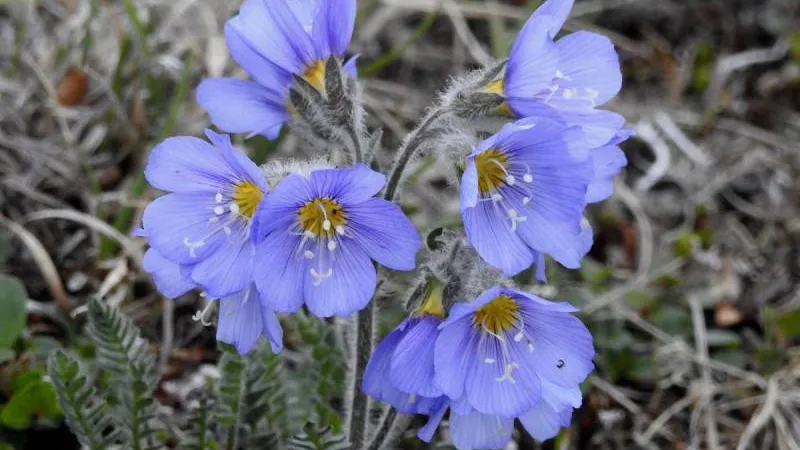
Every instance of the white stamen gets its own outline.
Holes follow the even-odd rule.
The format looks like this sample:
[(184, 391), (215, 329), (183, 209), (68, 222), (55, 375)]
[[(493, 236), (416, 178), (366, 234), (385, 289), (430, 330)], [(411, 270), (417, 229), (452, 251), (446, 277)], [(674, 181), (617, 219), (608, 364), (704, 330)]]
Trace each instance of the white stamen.
[(515, 176), (509, 174), (506, 178), (507, 185), (508, 184), (513, 186), (515, 184), (516, 180)]
[(505, 368), (504, 373), (501, 377), (497, 377), (495, 381), (499, 382), (509, 381), (513, 384), (517, 383), (516, 382), (512, 375), (513, 370), (519, 368), (519, 365), (515, 362), (510, 363), (506, 364)]
[(532, 174), (526, 173), (523, 177), (524, 182), (529, 183), (531, 183), (533, 180)]
[(343, 225), (337, 225), (335, 228), (337, 234), (342, 235), (346, 234), (345, 233), (345, 229)]
[(225, 212), (223, 207), (221, 206), (216, 206), (215, 208), (214, 206), (213, 212), (217, 215), (221, 215)]
[(314, 257), (314, 253), (311, 251), (309, 250), (305, 250), (303, 254), (304, 258), (309, 259), (313, 259)]
[(229, 226), (225, 226), (224, 225), (223, 230), (226, 235), (231, 235), (232, 231), (230, 227)]
[(230, 212), (234, 214), (238, 214), (240, 210), (240, 208), (238, 204), (234, 202), (232, 202), (229, 206), (229, 208)]
[(223, 201), (223, 197), (221, 193), (217, 193), (215, 196), (215, 199), (216, 203), (222, 203)]
[(585, 90), (590, 99), (594, 99), (598, 97), (599, 96), (599, 92), (598, 91), (591, 88), (585, 88)]
[(529, 352), (533, 352), (535, 347), (533, 342), (532, 341), (528, 341), (527, 346)]
[(523, 197), (522, 201), (523, 205), (527, 205), (530, 201), (530, 197), (529, 197), (525, 196), (527, 197)]
[(501, 194), (496, 192), (491, 195), (491, 200), (497, 202), (502, 201), (502, 196)]
[(207, 220), (211, 223), (215, 223), (219, 222), (219, 218), (217, 217), (211, 217)]
[(325, 231), (329, 231), (331, 228), (331, 222), (327, 219), (323, 221), (322, 226), (322, 227)]
[(577, 93), (575, 89), (571, 88), (566, 88), (562, 93), (563, 97), (566, 99), (571, 99), (576, 97)]
[(314, 233), (313, 232), (309, 230), (305, 230), (303, 233), (304, 238), (308, 238), (309, 239), (314, 238), (316, 237)]
[(515, 342), (519, 342), (522, 340), (523, 336), (523, 335), (522, 331), (520, 331), (516, 334), (515, 334), (514, 338), (513, 338)]
[(190, 256), (192, 257), (196, 257), (196, 249), (201, 247), (205, 245), (205, 242), (202, 240), (196, 242), (192, 242), (189, 237), (184, 237), (183, 242), (185, 246), (189, 249)]
[(484, 361), (484, 363), (489, 364), (493, 364), (497, 361), (495, 359), (491, 358), (485, 358)]
[(337, 245), (335, 241), (328, 241), (327, 246), (327, 247), (329, 251), (333, 251), (336, 249)]
[(325, 279), (330, 277), (334, 274), (332, 268), (328, 268), (326, 272), (319, 274), (316, 269), (312, 268), (309, 272), (314, 278), (313, 285), (316, 287), (320, 285)]

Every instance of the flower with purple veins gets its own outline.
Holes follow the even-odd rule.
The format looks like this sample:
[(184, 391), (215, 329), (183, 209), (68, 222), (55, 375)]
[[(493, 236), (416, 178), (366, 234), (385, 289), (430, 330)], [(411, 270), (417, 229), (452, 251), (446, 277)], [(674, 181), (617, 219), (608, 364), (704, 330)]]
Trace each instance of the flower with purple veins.
[(486, 291), (473, 302), (456, 304), (440, 327), (440, 332), (435, 345), (435, 385), (451, 399), (456, 399), (453, 408), (460, 414), (468, 413), (473, 409), (481, 413), (509, 418), (518, 417), (533, 409), (548, 395), (545, 391), (575, 389), (593, 369), (594, 348), (591, 335), (583, 323), (572, 314), (577, 309), (567, 303), (555, 303), (509, 288), (495, 287)]
[(507, 275), (515, 275), (538, 261), (539, 271), (543, 271), (543, 256), (547, 254), (566, 267), (578, 268), (581, 258), (590, 250), (582, 236), (581, 219), (585, 204), (586, 191), (592, 176), (592, 169), (583, 133), (576, 127), (569, 128), (555, 118), (524, 118), (514, 123), (505, 125), (498, 133), (479, 143), (468, 158), (460, 189), (462, 218), (468, 240), (484, 260)]
[[(271, 139), (275, 138), (283, 124), (289, 120), (291, 114), (288, 95), (293, 75), (301, 76), (319, 91), (324, 93), (325, 62), (330, 56), (340, 57), (344, 55), (352, 35), (357, 9), (356, 0), (246, 0), (241, 6), (239, 14), (230, 19), (225, 27), (226, 42), (232, 57), (252, 76), (252, 81), (229, 78), (206, 79), (197, 88), (197, 102), (209, 112), (212, 123), (227, 132), (238, 133), (261, 134)], [(344, 67), (345, 71), (355, 77), (355, 59), (351, 59)]]
[(376, 286), (376, 270), (372, 260), (394, 270), (412, 270), (415, 266), (415, 256), (421, 244), (421, 239), (415, 227), (396, 204), (374, 197), (385, 184), (385, 176), (371, 170), (363, 163), (351, 168), (313, 170), (308, 176), (294, 173), (281, 180), (260, 206), (257, 215), (256, 236), (259, 242), (254, 263), (258, 272), (255, 282), (262, 295), (279, 312), (294, 312), (305, 302), (311, 312), (320, 317), (346, 316), (368, 305)]
[(151, 185), (169, 193), (154, 200), (144, 211), (143, 224), (150, 245), (163, 259), (179, 265), (181, 275), (188, 278), (211, 296), (216, 298), (225, 297), (242, 291), (252, 283), (252, 260), (255, 246), (251, 236), (252, 218), (268, 187), (263, 173), (246, 155), (232, 146), (229, 137), (206, 130), (212, 145), (195, 137), (175, 137), (167, 139), (155, 148), (149, 158), (144, 174)]
[(442, 303), (443, 286), (435, 280), (430, 280), (425, 297), (418, 308), (383, 339), (375, 349), (365, 370), (361, 389), (371, 397), (388, 403), (401, 413), (410, 414), (432, 414), (447, 401), (434, 382), (434, 343), (438, 334), (438, 328), (445, 315)]

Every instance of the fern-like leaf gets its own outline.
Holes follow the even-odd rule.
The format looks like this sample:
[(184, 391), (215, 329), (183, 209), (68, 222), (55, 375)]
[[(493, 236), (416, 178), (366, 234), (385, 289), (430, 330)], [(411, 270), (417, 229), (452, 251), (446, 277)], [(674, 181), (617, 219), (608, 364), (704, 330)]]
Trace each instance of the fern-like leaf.
[(119, 423), (122, 440), (126, 447), (135, 450), (146, 450), (155, 447), (153, 434), (158, 430), (152, 425), (155, 418), (156, 404), (152, 395), (157, 382), (154, 366), (154, 356), (150, 354), (138, 328), (117, 309), (97, 299), (91, 299), (89, 303), (89, 323), (88, 332), (97, 349), (97, 360), (99, 365), (110, 373), (112, 377), (109, 387), (117, 404), (115, 418)]
[(197, 408), (194, 412), (190, 424), (191, 429), (187, 441), (180, 447), (188, 450), (214, 450), (218, 447), (215, 436), (213, 432), (213, 426), (216, 420), (214, 406), (212, 402), (206, 397), (199, 398), (199, 404)]
[(309, 353), (308, 364), (303, 368), (303, 372), (312, 387), (308, 397), (312, 403), (311, 408), (312, 412), (311, 416), (306, 418), (306, 421), (317, 423), (321, 426), (331, 426), (336, 433), (342, 432), (342, 420), (339, 414), (331, 405), (342, 398), (342, 389), (345, 384), (346, 370), (340, 349), (336, 346), (332, 329), (328, 323), (314, 317), (299, 313), (294, 316), (298, 331)]
[(220, 348), (223, 352), (218, 363), (220, 369), (221, 377), (219, 388), (219, 401), (217, 411), (218, 420), (221, 427), (221, 432), (225, 450), (237, 450), (241, 442), (246, 442), (248, 430), (244, 420), (244, 414), (247, 409), (245, 403), (249, 389), (248, 376), (248, 358), (238, 354), (235, 348), (227, 344), (220, 343)]
[(322, 426), (312, 423), (308, 423), (304, 428), (303, 432), (293, 437), (289, 440), (288, 447), (289, 450), (350, 450), (350, 444), (344, 435), (335, 433), (331, 426)]
[(54, 386), (59, 403), (68, 425), (83, 447), (92, 450), (104, 450), (112, 446), (115, 439), (115, 432), (109, 432), (111, 423), (105, 403), (96, 399), (94, 389), (79, 362), (76, 358), (62, 350), (57, 350), (48, 358), (48, 374)]

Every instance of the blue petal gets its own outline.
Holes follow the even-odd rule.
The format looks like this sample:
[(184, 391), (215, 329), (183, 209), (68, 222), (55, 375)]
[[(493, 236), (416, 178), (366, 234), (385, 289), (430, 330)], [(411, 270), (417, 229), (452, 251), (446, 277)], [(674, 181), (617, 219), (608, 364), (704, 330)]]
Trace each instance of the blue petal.
[(331, 54), (339, 56), (343, 55), (346, 51), (351, 39), (355, 23), (357, 8), (356, 0), (320, 0), (319, 10), (314, 21), (313, 33), (314, 41), (319, 43), (321, 50), (325, 52), (324, 56)]
[[(291, 73), (302, 74), (308, 63), (313, 62), (309, 54), (313, 47), (308, 34), (299, 23), (285, 1), (272, 2), (269, 6), (265, 0), (245, 0), (240, 9), (240, 13), (228, 21), (228, 25), (234, 29), (256, 52), (277, 66), (282, 68)], [(303, 44), (310, 46), (302, 51), (297, 51)]]
[(194, 283), (182, 273), (179, 265), (169, 261), (159, 254), (155, 249), (151, 248), (145, 252), (143, 260), (143, 267), (146, 272), (150, 273), (157, 288), (161, 294), (167, 298), (172, 299), (180, 296), (192, 289), (196, 287)]
[(286, 98), (292, 80), (291, 73), (286, 68), (277, 65), (264, 56), (249, 42), (247, 37), (243, 36), (235, 24), (236, 20), (232, 20), (225, 24), (225, 38), (227, 46), (234, 60), (259, 84), (273, 93), (275, 99)]
[[(473, 313), (479, 308), (489, 302), (502, 293), (510, 290), (506, 288), (495, 286), (486, 290), (475, 299), (468, 302), (459, 302), (452, 306), (445, 321), (439, 326), (439, 329), (443, 329), (457, 322), (462, 318)], [(517, 292), (512, 290), (512, 294)]]
[(281, 127), (289, 118), (284, 104), (275, 102), (274, 93), (254, 82), (229, 78), (213, 78), (203, 80), (197, 88), (196, 96), (199, 104), (208, 111), (211, 122), (224, 131), (234, 133), (264, 134), (267, 138), (274, 139)]
[(568, 302), (554, 302), (526, 292), (514, 289), (507, 289), (506, 291), (520, 301), (537, 305), (541, 307), (546, 308), (550, 311), (554, 312), (571, 313), (579, 310)]
[[(602, 105), (612, 98), (619, 92), (622, 82), (619, 59), (612, 42), (606, 37), (598, 34), (584, 31), (580, 31), (561, 38), (556, 43), (559, 55), (559, 61), (556, 68), (564, 75), (553, 82), (559, 86), (559, 90), (550, 99), (548, 103), (562, 109), (572, 109), (591, 108)], [(571, 95), (565, 95), (566, 89), (571, 89)]]
[(479, 193), (477, 169), (474, 162), (474, 158), (468, 158), (466, 168), (462, 176), (460, 187), (460, 204), (462, 209), (474, 207), (477, 205), (479, 197)]
[(304, 13), (298, 17), (301, 8), (293, 8), (287, 5), (290, 2), (281, 2), (277, 4), (273, 1), (269, 0), (262, 0), (267, 10), (267, 14), (271, 16), (272, 22), (280, 31), (284, 39), (281, 45), (287, 45), (297, 57), (299, 61), (302, 61), (306, 66), (326, 56), (318, 53), (318, 48), (311, 36), (307, 27), (312, 24), (305, 22), (308, 17), (303, 17)]
[(249, 181), (255, 183), (265, 195), (268, 192), (269, 188), (264, 174), (254, 162), (242, 151), (233, 146), (229, 135), (216, 133), (212, 130), (206, 128), (205, 132), (210, 141), (219, 149), (222, 156), (235, 173), (237, 182), (244, 181)]
[(473, 327), (470, 320), (465, 317), (460, 320), (443, 323), (435, 343), (434, 363), (435, 373), (434, 377), (436, 385), (441, 389), (443, 393), (452, 399), (460, 398), (464, 390), (464, 386), (467, 375), (467, 371), (471, 365), (471, 361), (475, 356), (479, 335)]
[(259, 205), (254, 216), (253, 230), (254, 238), (259, 241), (268, 234), (274, 231), (286, 231), (295, 223), (299, 209), (305, 204), (315, 198), (308, 179), (298, 174), (290, 174), (281, 180)]
[(259, 338), (262, 334), (263, 326), (260, 302), (254, 289), (248, 288), (241, 292), (220, 300), (220, 309), (217, 333), (217, 340), (228, 343), (235, 346), (240, 354), (245, 354), (254, 348)]
[(532, 17), (549, 17), (551, 24), (549, 30), (551, 38), (552, 36), (553, 38), (563, 25), (567, 18), (575, 0), (548, 0), (538, 7), (533, 14)]
[(532, 252), (517, 233), (511, 231), (511, 226), (503, 212), (491, 201), (481, 201), (474, 207), (462, 208), (462, 218), (468, 240), (486, 262), (499, 269), (508, 276), (514, 275), (530, 267), (534, 260)]
[(429, 398), (402, 392), (393, 385), (390, 380), (390, 368), (392, 357), (399, 342), (408, 326), (408, 320), (404, 320), (378, 344), (372, 354), (365, 370), (361, 388), (367, 395), (391, 405), (399, 412), (405, 414), (429, 414), (437, 409), (441, 402), (442, 398)]
[(434, 385), (434, 343), (438, 334), (437, 329), (440, 322), (438, 318), (428, 316), (410, 319), (410, 325), (398, 343), (391, 360), (389, 379), (395, 387), (404, 392), (411, 393), (426, 397), (439, 397), (443, 392)]
[(534, 255), (536, 271), (535, 275), (538, 280), (547, 284), (545, 255), (543, 253), (534, 251)]
[(231, 295), (244, 289), (251, 284), (252, 280), (254, 251), (254, 245), (248, 236), (242, 235), (243, 231), (234, 229), (232, 233), (216, 252), (194, 266), (191, 273), (193, 281), (199, 285), (212, 297), (222, 297)]
[(395, 204), (382, 199), (373, 198), (361, 203), (346, 207), (344, 213), (347, 219), (345, 227), (347, 235), (351, 235), (352, 239), (373, 259), (385, 266), (395, 270), (412, 270), (416, 265), (416, 255), (421, 245), (422, 240), (415, 226), (403, 213), (399, 206)]
[[(317, 251), (315, 258), (308, 263), (309, 273), (305, 278), (304, 296), (306, 304), (311, 312), (320, 317), (329, 317), (334, 315), (347, 316), (365, 307), (371, 299), (375, 290), (377, 279), (375, 267), (365, 252), (351, 241), (340, 241), (334, 252), (330, 252), (323, 248)], [(310, 271), (314, 269), (318, 275), (331, 275), (318, 280)]]
[(181, 136), (168, 138), (156, 146), (150, 154), (144, 174), (147, 180), (152, 186), (165, 191), (180, 192), (196, 192), (201, 191), (215, 193), (229, 184), (233, 174), (218, 150), (206, 142), (198, 138)]
[(348, 60), (344, 63), (343, 67), (343, 71), (348, 75), (354, 79), (358, 77), (358, 73), (357, 62), (360, 56), (361, 55), (354, 55)]
[(449, 406), (449, 402), (442, 396), (441, 402), (431, 415), (425, 425), (418, 430), (417, 437), (426, 443), (431, 441), (435, 432), (443, 418)]
[(385, 183), (385, 176), (372, 170), (364, 164), (359, 164), (350, 168), (324, 169), (314, 170), (310, 176), (310, 182), (315, 197), (328, 197), (336, 200), (345, 206), (362, 202), (371, 198), (381, 190)]
[(518, 35), (511, 49), (504, 79), (504, 94), (509, 97), (531, 98), (545, 90), (551, 85), (559, 58), (557, 49), (548, 32), (553, 23), (550, 17), (538, 17), (534, 15), (526, 23)]
[[(205, 194), (175, 193), (157, 198), (146, 207), (143, 216), (143, 224), (148, 236), (150, 245), (166, 258), (171, 261), (182, 264), (195, 264), (213, 254), (222, 243), (224, 234), (215, 231), (218, 226), (208, 221), (212, 214), (211, 209), (214, 203), (214, 193)], [(184, 242), (195, 243), (203, 240), (204, 245), (191, 248)]]
[(587, 147), (594, 148), (610, 144), (617, 139), (617, 137), (624, 133), (622, 129), (625, 122), (625, 118), (617, 113), (600, 109), (588, 109), (584, 110), (561, 110), (560, 115), (570, 126), (580, 126), (583, 133), (583, 141)]
[(592, 360), (594, 356), (594, 349), (591, 335), (583, 323), (577, 318), (570, 314), (562, 312), (556, 308), (536, 303), (521, 304), (525, 325), (526, 333), (535, 346), (530, 362), (541, 379), (557, 385), (572, 388), (584, 381), (586, 377), (594, 368)]
[(519, 417), (519, 420), (531, 436), (538, 441), (543, 441), (555, 437), (563, 426), (565, 426), (563, 422), (566, 420), (568, 426), (571, 416), (572, 408), (568, 406), (564, 406), (559, 410), (555, 410), (551, 405), (546, 402), (542, 401), (529, 411)]
[(254, 281), (266, 304), (272, 309), (282, 312), (296, 312), (303, 303), (303, 288), (307, 270), (307, 262), (297, 250), (300, 246), (300, 237), (283, 230), (268, 234), (265, 239), (257, 245), (254, 261)]
[(276, 354), (281, 352), (283, 348), (283, 329), (274, 311), (265, 304), (267, 303), (261, 300), (261, 311), (263, 327), (263, 334), (270, 344), (272, 351)]
[(613, 192), (613, 179), (627, 163), (626, 156), (618, 146), (614, 145), (608, 145), (596, 149), (591, 152), (591, 157), (594, 173), (592, 182), (588, 185), (586, 199), (587, 203), (594, 203), (607, 199)]
[[(501, 336), (503, 341), (484, 332), (479, 344), (473, 353), (465, 355), (472, 361), (465, 380), (465, 391), (470, 404), (478, 411), (487, 414), (494, 414), (506, 417), (514, 417), (532, 408), (541, 398), (541, 384), (531, 360), (531, 355), (525, 342), (517, 342), (516, 337), (512, 339), (512, 335), (517, 330), (510, 330), (508, 334)], [(508, 373), (507, 364), (513, 364), (517, 366)], [(505, 379), (508, 375), (513, 379)]]
[(510, 441), (513, 428), (514, 418), (504, 418), (499, 416), (482, 414), (478, 412), (474, 412), (464, 415), (450, 413), (450, 432), (453, 443), (458, 450), (499, 449), (504, 449)]

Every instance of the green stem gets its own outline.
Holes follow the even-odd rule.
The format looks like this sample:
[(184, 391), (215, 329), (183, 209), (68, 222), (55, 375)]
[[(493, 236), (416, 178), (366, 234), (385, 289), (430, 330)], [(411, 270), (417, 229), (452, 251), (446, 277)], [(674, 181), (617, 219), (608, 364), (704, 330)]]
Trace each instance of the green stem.
[(356, 335), (355, 362), (351, 390), (353, 396), (351, 406), (349, 410), (349, 435), (350, 443), (353, 449), (361, 449), (366, 439), (366, 431), (368, 416), (368, 400), (366, 394), (362, 391), (361, 386), (366, 366), (372, 353), (374, 342), (374, 330), (376, 310), (375, 299), (373, 299), (367, 307), (358, 312), (355, 330)]

